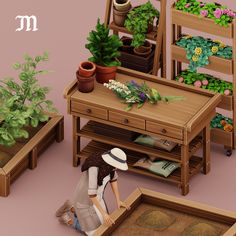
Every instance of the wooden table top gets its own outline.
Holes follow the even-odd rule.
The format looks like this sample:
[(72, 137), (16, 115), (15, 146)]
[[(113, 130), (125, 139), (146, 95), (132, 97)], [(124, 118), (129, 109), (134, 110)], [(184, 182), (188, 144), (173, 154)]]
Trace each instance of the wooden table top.
[[(127, 114), (149, 120), (156, 121), (180, 127), (185, 127), (190, 122), (201, 118), (202, 115), (212, 111), (222, 99), (217, 94), (201, 92), (189, 86), (182, 86), (164, 79), (156, 79), (155, 82), (145, 80), (145, 81), (149, 87), (157, 89), (161, 96), (183, 96), (185, 100), (179, 101), (173, 101), (168, 103), (160, 102), (155, 105), (146, 102), (143, 107), (139, 109), (134, 105), (131, 111), (126, 112), (125, 109), (127, 105), (122, 102), (113, 92), (105, 87), (101, 84), (95, 82), (95, 89), (90, 93), (82, 93), (77, 90), (71, 95), (71, 100), (78, 101), (95, 105), (101, 107)], [(125, 82), (133, 80), (140, 84), (144, 81), (144, 79), (121, 73), (117, 73), (116, 80), (124, 83)], [(165, 82), (161, 81), (165, 80)]]

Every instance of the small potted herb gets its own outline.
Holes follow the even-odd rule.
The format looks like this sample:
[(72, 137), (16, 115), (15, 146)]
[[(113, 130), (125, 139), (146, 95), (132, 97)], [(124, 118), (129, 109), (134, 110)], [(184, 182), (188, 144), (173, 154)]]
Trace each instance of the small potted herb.
[(93, 56), (89, 58), (89, 61), (95, 62), (96, 66), (96, 78), (97, 82), (101, 83), (105, 83), (109, 81), (110, 80), (115, 78), (117, 66), (121, 65), (120, 61), (116, 58), (120, 56), (120, 52), (118, 50), (122, 45), (122, 43), (117, 35), (109, 35), (109, 28), (108, 28), (103, 24), (101, 24), (99, 19), (98, 19), (96, 27), (96, 31), (92, 30), (89, 34), (88, 39), (87, 37), (88, 42), (85, 46), (90, 52)]
[[(134, 46), (135, 53), (138, 53), (139, 55), (146, 56), (151, 53), (150, 46), (149, 44), (149, 47), (144, 46), (145, 43), (146, 33), (152, 31), (155, 18), (157, 18), (156, 25), (157, 25), (159, 18), (159, 12), (148, 0), (148, 2), (140, 6), (134, 8), (128, 13), (127, 18), (125, 22), (125, 27), (130, 31), (133, 33), (133, 37), (132, 44), (130, 45)], [(148, 44), (147, 40), (145, 44)]]
[(131, 8), (130, 0), (114, 0), (113, 3), (113, 20), (116, 25), (122, 27), (124, 26), (124, 23), (126, 19), (127, 15)]

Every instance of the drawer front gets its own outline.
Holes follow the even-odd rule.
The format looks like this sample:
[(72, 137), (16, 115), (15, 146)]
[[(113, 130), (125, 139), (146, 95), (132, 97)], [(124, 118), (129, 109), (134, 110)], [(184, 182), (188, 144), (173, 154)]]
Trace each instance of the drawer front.
[(106, 109), (101, 108), (97, 107), (82, 103), (78, 103), (78, 102), (73, 101), (72, 100), (71, 107), (72, 112), (76, 112), (87, 115), (89, 116), (98, 118), (106, 120), (108, 119), (108, 113)]
[(161, 134), (170, 137), (175, 138), (181, 140), (183, 139), (183, 133), (182, 129), (175, 128), (161, 124), (156, 123), (148, 121), (146, 121), (146, 130), (152, 132), (152, 133)]
[(117, 123), (128, 126), (140, 129), (145, 130), (145, 120), (129, 116), (125, 115), (115, 112), (109, 111), (109, 121)]

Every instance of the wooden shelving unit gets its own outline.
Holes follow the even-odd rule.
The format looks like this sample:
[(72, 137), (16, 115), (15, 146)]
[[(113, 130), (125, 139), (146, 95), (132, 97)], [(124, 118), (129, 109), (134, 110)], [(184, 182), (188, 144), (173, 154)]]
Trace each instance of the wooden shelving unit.
[(236, 102), (235, 98), (236, 88), (236, 19), (227, 27), (222, 27), (216, 24), (212, 19), (202, 18), (198, 16), (180, 11), (175, 9), (175, 5), (173, 5), (171, 10), (172, 16), (172, 34), (171, 57), (171, 79), (174, 79), (182, 70), (182, 63), (189, 63), (186, 57), (186, 50), (174, 44), (182, 35), (182, 27), (184, 27), (195, 30), (210, 34), (214, 36), (227, 38), (232, 40), (233, 54), (232, 60), (222, 58), (214, 56), (209, 57), (209, 64), (204, 68), (214, 71), (223, 73), (228, 75), (232, 75), (233, 91), (233, 96), (226, 96), (222, 95), (222, 100), (218, 107), (230, 111), (232, 111), (232, 115), (234, 124), (234, 128), (233, 132), (226, 132), (217, 128), (211, 129), (211, 140), (216, 143), (222, 144), (227, 150), (227, 155), (232, 155), (232, 150), (236, 148)]
[[(161, 77), (166, 78), (166, 0), (159, 0), (160, 2), (160, 14), (158, 26), (153, 28), (152, 32), (151, 32), (146, 35), (146, 39), (148, 39), (154, 42), (155, 42), (155, 53), (154, 57), (153, 68), (150, 72), (154, 75), (158, 75), (157, 74), (160, 68), (161, 70)], [(123, 33), (132, 35), (132, 32), (128, 31), (125, 27), (121, 27), (117, 26), (114, 22), (110, 22), (111, 14), (113, 8), (112, 7), (112, 1), (114, 0), (107, 0), (106, 6), (105, 19), (105, 25), (109, 26), (110, 29), (113, 30), (113, 33), (119, 35), (119, 33)], [(134, 0), (132, 3), (133, 4)]]

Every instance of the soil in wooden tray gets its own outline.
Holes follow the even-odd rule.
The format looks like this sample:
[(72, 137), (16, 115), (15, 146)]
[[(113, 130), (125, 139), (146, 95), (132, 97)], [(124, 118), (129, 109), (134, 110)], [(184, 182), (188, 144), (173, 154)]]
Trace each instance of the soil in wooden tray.
[(24, 138), (18, 140), (14, 145), (10, 147), (6, 147), (2, 145), (0, 145), (0, 168), (4, 167), (14, 156), (34, 135), (47, 123), (42, 123), (38, 125), (39, 126), (35, 128), (31, 127), (27, 127), (26, 130), (27, 130), (29, 134), (29, 138), (28, 139), (24, 139)]
[(123, 223), (112, 233), (112, 236), (117, 236), (124, 235), (135, 236), (139, 235), (146, 236), (197, 236), (221, 236), (231, 227), (225, 224), (219, 223), (205, 219), (200, 217), (196, 217), (189, 214), (182, 213), (166, 208), (156, 206), (149, 204), (143, 203), (137, 207), (131, 215), (127, 217)]

